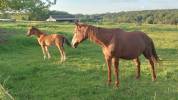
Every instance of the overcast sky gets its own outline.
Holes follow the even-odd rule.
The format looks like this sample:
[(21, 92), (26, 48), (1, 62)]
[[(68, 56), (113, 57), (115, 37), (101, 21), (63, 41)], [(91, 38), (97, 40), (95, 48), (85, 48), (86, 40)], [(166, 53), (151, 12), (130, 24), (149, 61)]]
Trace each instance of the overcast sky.
[(51, 7), (50, 9), (53, 10), (65, 11), (74, 14), (79, 14), (77, 13), (88, 14), (93, 14), (100, 13), (113, 12), (128, 11), (143, 10), (160, 9), (173, 9), (178, 8), (178, 0), (57, 0), (57, 4)]

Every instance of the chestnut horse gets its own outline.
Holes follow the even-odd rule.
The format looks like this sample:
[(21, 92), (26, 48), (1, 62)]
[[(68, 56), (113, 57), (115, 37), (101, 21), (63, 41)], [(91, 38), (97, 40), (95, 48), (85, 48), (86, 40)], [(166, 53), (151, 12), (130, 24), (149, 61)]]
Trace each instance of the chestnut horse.
[(56, 34), (52, 34), (48, 35), (44, 33), (38, 29), (33, 26), (32, 26), (28, 29), (27, 36), (31, 36), (33, 35), (37, 36), (38, 43), (39, 43), (42, 49), (43, 54), (44, 56), (44, 58), (45, 60), (47, 55), (48, 59), (52, 58), (51, 57), (51, 56), (48, 50), (48, 47), (52, 45), (56, 45), (60, 52), (61, 56), (61, 62), (64, 62), (66, 60), (66, 56), (64, 50), (64, 46), (63, 48), (64, 43), (65, 43), (70, 46), (72, 45), (70, 43), (64, 35)]
[(116, 28), (110, 29), (92, 26), (90, 25), (78, 23), (74, 23), (76, 24), (72, 41), (72, 47), (76, 48), (78, 45), (80, 43), (88, 38), (92, 41), (101, 46), (108, 68), (108, 84), (112, 83), (111, 82), (111, 71), (112, 61), (113, 61), (115, 76), (116, 79), (115, 82), (116, 87), (118, 87), (119, 83), (118, 75), (119, 69), (118, 67), (120, 58), (128, 60), (132, 60), (135, 62), (137, 69), (137, 73), (136, 77), (137, 79), (140, 78), (140, 62), (139, 57), (142, 53), (144, 55), (146, 59), (148, 59), (151, 66), (152, 79), (153, 81), (156, 80), (156, 75), (154, 65), (158, 60), (159, 62), (159, 58), (156, 53), (155, 49), (154, 44), (151, 38), (146, 35), (145, 33), (137, 31), (138, 32), (128, 32), (121, 30), (123, 29)]

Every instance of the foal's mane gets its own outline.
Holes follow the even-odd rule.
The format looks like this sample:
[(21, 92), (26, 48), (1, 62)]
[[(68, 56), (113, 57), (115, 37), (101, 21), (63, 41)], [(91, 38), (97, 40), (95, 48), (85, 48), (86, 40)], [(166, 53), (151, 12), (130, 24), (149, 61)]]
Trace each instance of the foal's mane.
[(37, 29), (39, 28), (33, 27), (31, 28), (36, 31), (41, 32), (41, 30)]
[(38, 34), (46, 34), (37, 28), (33, 26), (32, 25), (32, 29), (38, 32)]

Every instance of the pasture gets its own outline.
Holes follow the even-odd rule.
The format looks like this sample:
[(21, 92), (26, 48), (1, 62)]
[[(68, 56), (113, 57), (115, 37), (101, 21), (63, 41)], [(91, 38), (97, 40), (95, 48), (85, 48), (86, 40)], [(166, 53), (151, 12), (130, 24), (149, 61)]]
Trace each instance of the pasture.
[[(121, 60), (119, 68), (120, 68), (120, 85), (119, 89), (114, 89), (114, 76), (112, 72), (112, 85), (107, 87), (107, 67), (104, 60), (102, 52), (100, 47), (95, 44), (91, 42), (87, 41), (79, 45), (79, 47), (75, 49), (65, 46), (67, 58), (66, 62), (61, 64), (57, 62), (60, 61), (59, 55), (60, 55), (56, 47), (49, 48), (52, 58), (49, 60), (44, 60), (42, 52), (40, 47), (37, 42), (36, 37), (27, 37), (26, 34), (29, 23), (25, 22), (17, 22), (15, 23), (0, 23), (0, 82), (2, 85), (15, 100), (178, 100), (178, 27), (171, 25), (147, 25), (137, 26), (134, 24), (109, 24), (97, 25), (95, 26), (109, 27), (107, 28), (117, 27), (121, 28), (127, 31), (131, 31), (140, 30), (147, 33), (153, 40), (159, 57), (163, 60), (161, 64), (156, 66), (157, 77), (157, 81), (153, 82), (151, 80), (151, 76), (148, 61), (141, 55), (141, 79), (136, 81), (135, 76), (135, 66), (132, 61)], [(33, 22), (32, 25), (34, 25), (43, 31), (49, 33), (55, 33), (64, 34), (71, 42), (74, 26), (72, 23), (53, 23)]]

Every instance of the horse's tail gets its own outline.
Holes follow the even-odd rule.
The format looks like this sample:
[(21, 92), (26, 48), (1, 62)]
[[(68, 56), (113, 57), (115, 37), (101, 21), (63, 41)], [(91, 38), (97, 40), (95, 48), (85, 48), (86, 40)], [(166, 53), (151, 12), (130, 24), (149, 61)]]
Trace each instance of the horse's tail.
[(156, 52), (156, 51), (153, 41), (151, 43), (152, 48), (152, 52), (154, 59), (155, 62), (159, 62), (160, 60)]
[(72, 47), (70, 42), (69, 41), (65, 36), (63, 39), (63, 43), (67, 44), (68, 46)]

